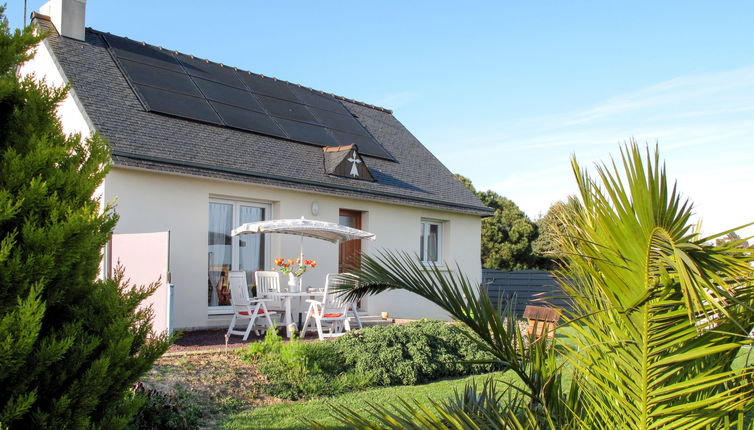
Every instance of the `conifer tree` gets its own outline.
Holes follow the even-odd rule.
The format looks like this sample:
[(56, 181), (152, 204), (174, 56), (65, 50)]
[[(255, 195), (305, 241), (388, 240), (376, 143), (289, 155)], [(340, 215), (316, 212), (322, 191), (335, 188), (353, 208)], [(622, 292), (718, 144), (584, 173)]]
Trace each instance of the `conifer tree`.
[(28, 78), (19, 79), (17, 67), (31, 56), (33, 47), (42, 39), (29, 28), (11, 33), (0, 7), (0, 427), (45, 429), (120, 428), (125, 426), (140, 405), (140, 399), (130, 395), (129, 389), (167, 348), (167, 338), (150, 336), (151, 313), (137, 307), (155, 288), (129, 288), (119, 276), (106, 281), (97, 280), (102, 249), (109, 240), (117, 219), (109, 206), (103, 209), (93, 195), (109, 170), (109, 145), (98, 134), (88, 138), (64, 135), (55, 109), (67, 95), (67, 88), (54, 89)]
[(481, 260), (483, 268), (510, 271), (537, 268), (544, 265), (545, 261), (532, 253), (532, 243), (537, 237), (537, 227), (515, 203), (491, 190), (477, 191), (469, 179), (459, 174), (454, 175), (460, 181), (488, 207), (494, 210), (494, 214), (482, 220), (481, 233)]

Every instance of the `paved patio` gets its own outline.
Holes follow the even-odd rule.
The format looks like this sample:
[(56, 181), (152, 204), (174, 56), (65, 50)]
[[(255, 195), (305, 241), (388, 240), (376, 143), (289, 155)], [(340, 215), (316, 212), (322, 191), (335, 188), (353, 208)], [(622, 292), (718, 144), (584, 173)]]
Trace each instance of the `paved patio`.
[[(214, 328), (216, 329), (195, 330), (183, 332), (182, 336), (169, 348), (166, 355), (205, 352), (225, 348), (225, 334), (228, 328)], [(242, 336), (233, 335), (229, 338), (228, 349), (236, 349), (241, 348), (250, 343), (262, 340), (263, 337), (257, 336), (252, 332), (247, 341), (243, 341)], [(397, 322), (392, 319), (384, 320), (378, 316), (360, 315), (363, 326), (387, 325)], [(317, 339), (316, 330), (307, 333), (306, 341)], [(280, 328), (280, 334), (284, 336), (284, 329)], [(352, 327), (356, 327), (355, 321), (351, 320)]]

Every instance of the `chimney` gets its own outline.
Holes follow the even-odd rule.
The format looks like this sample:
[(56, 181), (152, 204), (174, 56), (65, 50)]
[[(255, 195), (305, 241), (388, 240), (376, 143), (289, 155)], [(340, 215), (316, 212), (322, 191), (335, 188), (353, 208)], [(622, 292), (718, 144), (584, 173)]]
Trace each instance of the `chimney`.
[(51, 0), (40, 7), (40, 13), (49, 16), (53, 24), (60, 35), (79, 40), (85, 40), (85, 14), (86, 0)]

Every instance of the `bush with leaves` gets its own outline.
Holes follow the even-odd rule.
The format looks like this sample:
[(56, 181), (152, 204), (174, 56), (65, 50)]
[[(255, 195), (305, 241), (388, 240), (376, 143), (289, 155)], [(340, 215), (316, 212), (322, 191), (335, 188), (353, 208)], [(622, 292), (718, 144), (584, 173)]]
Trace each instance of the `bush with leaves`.
[(138, 384), (133, 391), (134, 397), (142, 397), (144, 402), (138, 413), (129, 426), (129, 430), (150, 430), (154, 429), (169, 430), (192, 430), (198, 428), (202, 415), (200, 407), (194, 403), (194, 399), (185, 391), (173, 391), (165, 393), (152, 389), (146, 389), (142, 384)]
[(359, 372), (350, 371), (346, 367), (339, 350), (333, 342), (325, 342), (305, 343), (295, 338), (285, 343), (275, 330), (268, 330), (263, 342), (254, 343), (240, 353), (240, 358), (246, 361), (255, 363), (267, 380), (264, 389), (267, 394), (284, 399), (295, 400), (320, 396), (328, 396), (364, 388), (373, 384), (373, 379), (370, 375)]
[(285, 343), (275, 331), (269, 330), (263, 342), (254, 343), (240, 353), (242, 359), (256, 363), (260, 372), (268, 379), (264, 389), (270, 395), (291, 400), (338, 394), (377, 385), (412, 385), (448, 377), (462, 376), (498, 370), (499, 365), (470, 363), (474, 361), (490, 361), (493, 357), (481, 351), (472, 339), (474, 335), (465, 328), (439, 321), (423, 320), (404, 325), (376, 326), (350, 332), (332, 341), (320, 342), (304, 342), (295, 339)]
[(536, 221), (538, 236), (532, 243), (532, 253), (541, 260), (540, 267), (547, 270), (556, 270), (559, 264), (563, 259), (563, 255), (564, 251), (558, 242), (563, 239), (567, 215), (576, 208), (577, 200), (573, 198), (569, 198), (566, 202), (559, 201), (551, 205), (546, 214)]
[[(522, 387), (500, 389), (489, 385), (477, 396), (468, 391), (459, 399), (429, 408), (415, 408), (403, 402), (396, 413), (388, 406), (372, 405), (371, 415), (348, 409), (335, 409), (336, 417), (350, 428), (451, 429), (552, 429), (624, 429), (748, 429), (754, 424), (745, 420), (754, 405), (754, 366), (733, 367), (734, 357), (753, 340), (747, 336), (754, 318), (754, 272), (751, 249), (738, 248), (739, 241), (714, 246), (711, 242), (729, 232), (701, 238), (690, 221), (693, 208), (668, 181), (657, 150), (645, 156), (633, 141), (621, 151), (621, 161), (597, 165), (598, 179), (592, 177), (573, 160), (572, 165), (580, 193), (577, 204), (570, 208), (559, 244), (564, 251), (563, 268), (558, 274), (564, 290), (571, 296), (573, 312), (564, 316), (567, 341), (535, 342), (525, 348), (510, 308), (501, 313), (478, 287), (461, 274), (428, 268), (409, 255), (388, 253), (363, 257), (361, 269), (356, 272), (360, 284), (339, 286), (351, 300), (393, 289), (406, 289), (436, 303), (476, 333), (478, 345), (520, 378)], [(572, 372), (572, 382), (563, 384), (564, 372)], [(513, 398), (505, 403), (499, 401), (506, 393)]]
[(446, 377), (453, 377), (490, 372), (497, 369), (491, 364), (474, 364), (473, 361), (490, 361), (492, 356), (480, 350), (478, 346), (472, 339), (473, 334), (466, 329), (457, 325), (434, 320), (422, 320), (403, 325), (374, 326), (348, 333), (334, 341), (347, 367), (363, 373), (372, 374), (378, 385), (412, 385), (424, 383)]
[(97, 135), (84, 139), (77, 135), (64, 135), (55, 110), (66, 96), (67, 88), (52, 89), (29, 78), (19, 79), (17, 67), (31, 56), (33, 46), (42, 39), (29, 28), (11, 34), (0, 9), (0, 387), (0, 425), (16, 429), (104, 428), (111, 429), (124, 428), (144, 400), (127, 394), (136, 381), (169, 346), (166, 338), (150, 338), (151, 313), (138, 307), (154, 288), (128, 288), (121, 277), (104, 281), (97, 280), (102, 250), (110, 238), (117, 218), (109, 207), (102, 209), (94, 194), (108, 172), (110, 155), (107, 143)]
[(483, 268), (508, 271), (531, 269), (542, 267), (547, 262), (532, 252), (532, 242), (538, 237), (537, 227), (513, 201), (491, 190), (483, 191), (477, 191), (468, 178), (457, 174), (454, 176), (468, 187), (485, 205), (494, 210), (493, 215), (482, 220), (481, 233), (481, 259)]

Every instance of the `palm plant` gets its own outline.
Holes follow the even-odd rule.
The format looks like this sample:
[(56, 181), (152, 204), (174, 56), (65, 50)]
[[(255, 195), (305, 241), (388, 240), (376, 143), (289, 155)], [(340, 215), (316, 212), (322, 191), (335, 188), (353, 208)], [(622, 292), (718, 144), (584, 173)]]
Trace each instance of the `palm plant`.
[[(670, 187), (657, 150), (644, 156), (634, 141), (622, 148), (620, 163), (600, 164), (595, 180), (573, 159), (572, 166), (581, 193), (563, 217), (558, 239), (566, 254), (557, 275), (573, 306), (564, 323), (574, 328), (567, 332), (568, 342), (523, 340), (511, 309), (498, 310), (484, 293), (462, 274), (424, 267), (415, 257), (387, 252), (364, 257), (357, 275), (361, 283), (344, 287), (346, 294), (355, 299), (392, 289), (407, 289), (437, 304), (476, 333), (474, 339), (521, 379), (521, 385), (501, 387), (491, 382), (480, 389), (471, 386), (452, 400), (422, 409), (401, 402), (396, 410), (372, 404), (368, 415), (349, 410), (335, 411), (340, 421), (354, 428), (431, 428), (446, 429), (507, 428), (523, 429), (544, 428), (590, 429), (595, 428), (666, 429), (695, 428), (743, 428), (743, 415), (754, 403), (754, 368), (731, 369), (731, 363), (742, 346), (752, 343), (746, 335), (754, 318), (751, 255), (754, 250), (737, 248), (738, 242), (715, 246), (710, 241), (731, 231), (701, 239), (690, 221), (693, 206)], [(572, 383), (563, 383), (565, 373), (573, 374)]]

